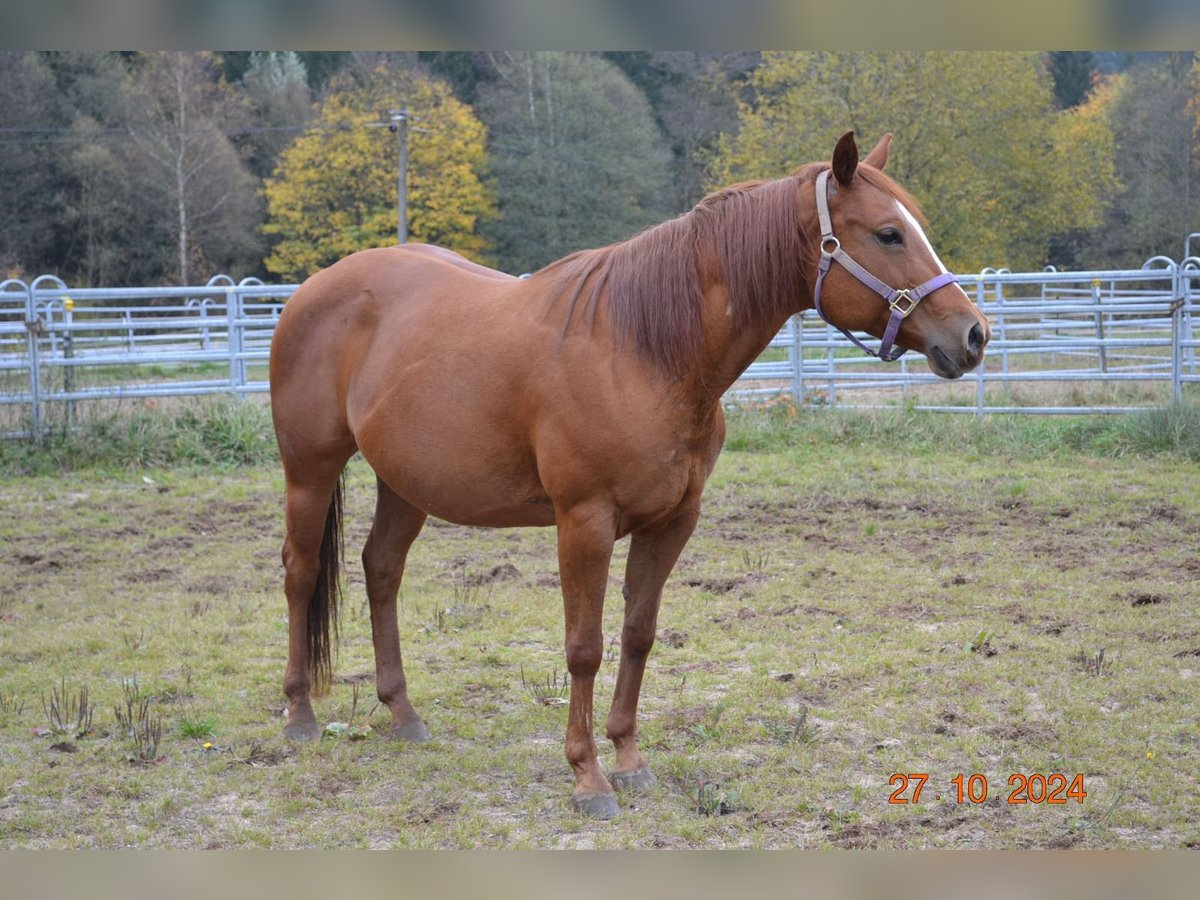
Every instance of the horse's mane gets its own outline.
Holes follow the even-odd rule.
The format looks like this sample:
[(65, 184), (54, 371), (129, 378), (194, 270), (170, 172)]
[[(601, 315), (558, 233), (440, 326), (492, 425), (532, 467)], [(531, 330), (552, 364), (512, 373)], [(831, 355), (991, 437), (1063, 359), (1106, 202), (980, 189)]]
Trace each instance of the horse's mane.
[[(549, 298), (554, 306), (567, 297), (564, 334), (579, 320), (593, 327), (598, 306), (604, 302), (615, 337), (631, 340), (638, 353), (669, 374), (679, 374), (699, 355), (703, 343), (701, 266), (711, 259), (728, 289), (735, 327), (744, 328), (767, 317), (782, 319), (806, 291), (818, 236), (817, 221), (801, 222), (799, 192), (802, 185), (811, 185), (818, 171), (829, 164), (811, 164), (780, 180), (743, 182), (711, 193), (685, 214), (644, 231), (623, 242), (597, 249), (580, 251), (548, 265), (533, 277), (550, 280)], [(901, 200), (919, 216), (913, 200), (887, 176), (867, 167), (859, 168), (867, 181)]]

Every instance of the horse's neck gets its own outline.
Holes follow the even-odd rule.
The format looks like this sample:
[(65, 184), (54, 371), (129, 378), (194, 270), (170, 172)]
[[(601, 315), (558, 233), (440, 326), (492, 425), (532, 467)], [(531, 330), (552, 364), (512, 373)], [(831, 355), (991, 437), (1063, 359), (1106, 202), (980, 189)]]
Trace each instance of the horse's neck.
[[(703, 382), (711, 400), (718, 400), (766, 348), (791, 315), (812, 306), (810, 280), (801, 263), (808, 250), (800, 236), (811, 229), (817, 218), (815, 201), (802, 189), (796, 208), (780, 206), (797, 202), (795, 179), (786, 179), (765, 184), (750, 192), (731, 197), (729, 203), (715, 206), (707, 239), (698, 261), (703, 309), (704, 357), (701, 363), (704, 370)], [(780, 271), (779, 265), (796, 265), (796, 270)], [(723, 243), (732, 235), (736, 239), (733, 246)], [(743, 296), (733, 296), (732, 291), (739, 291)]]
[(743, 324), (738, 322), (731, 296), (722, 278), (706, 278), (703, 292), (704, 315), (704, 354), (699, 363), (698, 381), (704, 386), (705, 402), (717, 401), (762, 353), (790, 316), (811, 304), (806, 295), (794, 305)]

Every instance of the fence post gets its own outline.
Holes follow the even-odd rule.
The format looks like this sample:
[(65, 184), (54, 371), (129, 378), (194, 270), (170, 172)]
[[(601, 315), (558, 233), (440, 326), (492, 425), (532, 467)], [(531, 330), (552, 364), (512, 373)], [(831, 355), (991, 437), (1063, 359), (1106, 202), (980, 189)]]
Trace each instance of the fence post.
[(241, 389), (245, 382), (242, 355), (242, 322), (241, 295), (235, 286), (226, 287), (227, 326), (231, 392), (237, 397), (241, 397)]
[[(1188, 300), (1185, 285), (1186, 279), (1182, 261), (1174, 270), (1172, 292), (1172, 393), (1174, 402), (1179, 403), (1182, 399), (1182, 377), (1184, 365), (1184, 347), (1185, 335), (1184, 326), (1187, 321)], [(1185, 240), (1185, 252), (1189, 246)]]
[(34, 301), (34, 293), (31, 289), (26, 292), (26, 305), (25, 322), (30, 381), (31, 415), (31, 430), (34, 441), (40, 445), (44, 439), (42, 416), (40, 370), (40, 352), (39, 339), (43, 324)]
[(73, 315), (74, 301), (69, 297), (63, 297), (63, 323), (64, 333), (63, 337), (64, 357), (64, 385), (67, 396), (66, 403), (66, 426), (68, 430), (73, 430), (75, 423), (75, 401), (71, 396), (75, 388), (75, 368), (73, 361), (75, 357), (73, 331)]
[(986, 362), (986, 358), (980, 360), (976, 373), (977, 388), (976, 389), (976, 416), (977, 420), (982, 420), (984, 415), (985, 403), (985, 393), (984, 382)]
[(1171, 332), (1172, 336), (1171, 357), (1171, 386), (1173, 402), (1180, 403), (1182, 399), (1182, 345), (1184, 331), (1182, 327), (1184, 300), (1183, 296), (1177, 296), (1171, 303)]
[(1098, 358), (1100, 373), (1107, 373), (1107, 362), (1106, 349), (1103, 343), (1105, 336), (1102, 308), (1101, 285), (1100, 279), (1092, 279), (1092, 299), (1097, 311), (1094, 316), (1096, 333), (1098, 341)]
[(1006, 329), (1006, 317), (1004, 311), (1005, 299), (1002, 282), (998, 277), (1007, 274), (1011, 274), (1009, 269), (1003, 267), (996, 270), (997, 279), (994, 284), (994, 289), (998, 308), (997, 317), (997, 322), (1001, 347), (1001, 370), (1006, 376), (1009, 372), (1009, 364)]
[(789, 327), (791, 335), (791, 342), (789, 351), (792, 365), (792, 391), (795, 404), (799, 409), (803, 404), (803, 327), (801, 321), (802, 313), (797, 313), (789, 319)]

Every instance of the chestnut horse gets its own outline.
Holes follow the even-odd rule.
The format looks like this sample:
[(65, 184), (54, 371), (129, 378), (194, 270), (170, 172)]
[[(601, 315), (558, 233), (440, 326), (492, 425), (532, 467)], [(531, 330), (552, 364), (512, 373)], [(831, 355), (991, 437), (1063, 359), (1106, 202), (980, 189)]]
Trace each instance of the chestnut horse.
[[(321, 735), (309, 697), (326, 691), (331, 675), (331, 630), (336, 634), (343, 468), (359, 450), (377, 474), (376, 513), (363, 553), (379, 698), (391, 710), (391, 737), (419, 742), (430, 735), (409, 699), (399, 644), (396, 600), (408, 550), (429, 515), (455, 523), (488, 527), (555, 526), (571, 689), (564, 751), (576, 777), (572, 802), (586, 814), (608, 818), (618, 810), (614, 789), (650, 789), (656, 782), (636, 744), (636, 711), (664, 584), (698, 520), (703, 489), (725, 438), (721, 397), (794, 312), (815, 306), (834, 325), (883, 337), (888, 345), (922, 352), (937, 375), (954, 379), (979, 364), (989, 333), (987, 322), (945, 270), (924, 236), (914, 202), (884, 174), (890, 134), (861, 163), (852, 132), (838, 141), (831, 163), (813, 163), (780, 180), (741, 184), (712, 194), (689, 212), (616, 245), (573, 254), (522, 280), (486, 269), (441, 248), (412, 245), (361, 251), (312, 276), (293, 294), (279, 320), (270, 357), (271, 405), (286, 481), (285, 589), (289, 614), (286, 736), (308, 740)], [(625, 606), (616, 687), (605, 730), (616, 750), (611, 779), (602, 772), (593, 735), (593, 683), (603, 655), (601, 616), (614, 541), (631, 536), (623, 593)]]

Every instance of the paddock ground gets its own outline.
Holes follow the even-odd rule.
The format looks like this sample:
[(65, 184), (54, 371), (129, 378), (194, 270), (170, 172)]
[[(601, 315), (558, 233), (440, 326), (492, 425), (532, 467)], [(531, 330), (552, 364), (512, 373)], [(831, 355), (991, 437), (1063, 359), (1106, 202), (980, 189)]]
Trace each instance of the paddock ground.
[[(621, 797), (622, 815), (607, 824), (582, 819), (566, 803), (573, 780), (562, 754), (562, 621), (552, 530), (482, 531), (431, 522), (413, 549), (402, 597), (402, 640), (412, 695), (436, 739), (423, 746), (400, 746), (381, 739), (388, 718), (374, 703), (369, 629), (358, 553), (369, 525), (373, 476), (362, 462), (352, 464), (348, 498), (348, 587), (336, 684), (316, 708), (322, 721), (350, 726), (314, 745), (292, 746), (281, 738), (286, 622), (280, 563), (282, 481), (275, 466), (130, 468), (3, 478), (0, 492), (0, 847), (1018, 847), (1147, 848), (1200, 846), (1200, 705), (1200, 497), (1197, 464), (1164, 458), (985, 453), (948, 446), (909, 453), (878, 444), (829, 446), (815, 439), (761, 452), (726, 452), (710, 484), (703, 520), (668, 586), (642, 697), (642, 745), (661, 782), (655, 794)], [(1084, 801), (1009, 803), (1011, 775), (1083, 775)], [(614, 681), (625, 541), (612, 567), (597, 715), (603, 718)], [(163, 732), (151, 760), (118, 724), (114, 709), (133, 693)], [(76, 699), (84, 687), (95, 713), (85, 735), (54, 732), (42, 701)], [(896, 775), (928, 774), (919, 803), (889, 803)], [(986, 777), (987, 799), (958, 801), (952, 778)]]

